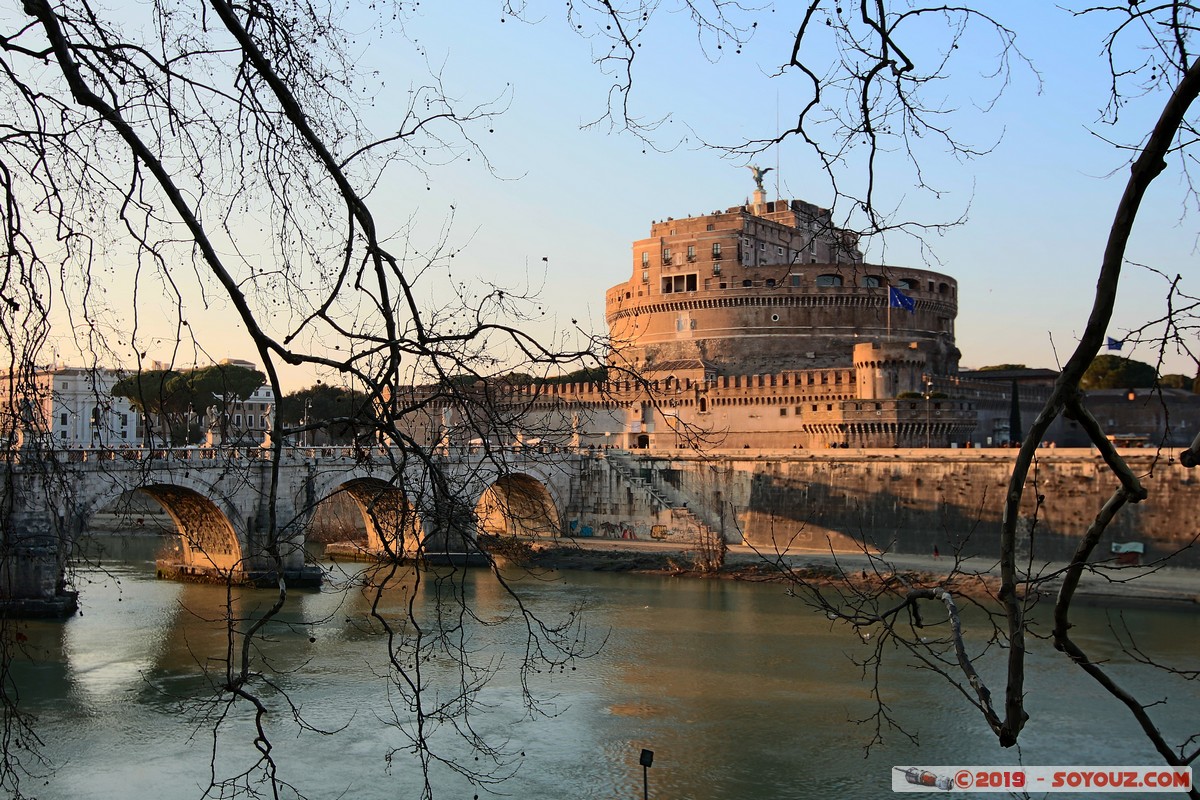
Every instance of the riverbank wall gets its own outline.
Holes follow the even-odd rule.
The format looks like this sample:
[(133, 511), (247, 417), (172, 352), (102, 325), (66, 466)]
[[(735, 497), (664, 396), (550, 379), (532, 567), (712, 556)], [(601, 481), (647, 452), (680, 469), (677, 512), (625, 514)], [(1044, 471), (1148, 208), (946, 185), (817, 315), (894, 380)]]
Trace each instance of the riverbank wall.
[[(1003, 505), (1016, 450), (915, 450), (729, 451), (697, 455), (604, 451), (582, 466), (578, 499), (567, 515), (568, 533), (576, 536), (688, 542), (711, 534), (769, 552), (800, 549), (854, 551), (864, 547), (887, 552), (976, 556), (996, 555)], [(1123, 508), (1106, 533), (1095, 556), (1116, 559), (1115, 547), (1143, 552), (1123, 556), (1146, 563), (1173, 555), (1172, 565), (1200, 568), (1200, 547), (1189, 547), (1200, 529), (1194, 512), (1200, 505), (1200, 483), (1195, 472), (1180, 465), (1175, 451), (1123, 451), (1124, 457), (1149, 491), (1148, 500)], [(1069, 561), (1078, 541), (1119, 484), (1094, 449), (1042, 449), (1027, 481), (1020, 516), (1021, 547), (1027, 554), (1032, 541), (1037, 560)]]

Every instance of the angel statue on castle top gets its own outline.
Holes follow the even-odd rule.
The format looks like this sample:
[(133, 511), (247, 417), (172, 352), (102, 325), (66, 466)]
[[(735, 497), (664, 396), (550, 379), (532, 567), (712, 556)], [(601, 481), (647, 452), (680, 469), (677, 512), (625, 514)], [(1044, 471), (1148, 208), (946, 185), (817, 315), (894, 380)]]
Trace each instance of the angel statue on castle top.
[(756, 165), (745, 165), (752, 171), (753, 177), (756, 183), (756, 187), (758, 191), (763, 191), (763, 177), (774, 168), (762, 168)]

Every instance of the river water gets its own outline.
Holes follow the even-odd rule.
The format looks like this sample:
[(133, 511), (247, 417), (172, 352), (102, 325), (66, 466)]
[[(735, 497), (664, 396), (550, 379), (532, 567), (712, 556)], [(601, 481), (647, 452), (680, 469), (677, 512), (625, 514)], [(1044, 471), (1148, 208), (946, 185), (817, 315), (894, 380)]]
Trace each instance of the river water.
[[(912, 669), (899, 657), (883, 674), (881, 689), (896, 717), (918, 740), (885, 730), (883, 744), (863, 753), (874, 727), (855, 723), (872, 712), (871, 687), (853, 661), (870, 653), (870, 645), (803, 606), (779, 585), (581, 572), (511, 577), (525, 607), (545, 620), (562, 620), (578, 609), (591, 657), (529, 675), (528, 687), (548, 715), (529, 719), (517, 667), (525, 650), (524, 628), (514, 602), (487, 570), (470, 570), (463, 590), (479, 621), (449, 617), (468, 634), (474, 663), (490, 663), (496, 673), (481, 691), (472, 729), (491, 742), (506, 740), (512, 777), (492, 790), (517, 798), (641, 798), (640, 749), (654, 750), (648, 790), (653, 798), (859, 798), (889, 795), (892, 765), (1159, 764), (1130, 719), (1049, 646), (1035, 642), (1027, 683), (1031, 718), (1019, 749), (1001, 750), (975, 711), (938, 676)], [(101, 562), (78, 571), (83, 613), (65, 623), (23, 622), (18, 638), (26, 644), (14, 672), (23, 707), (33, 714), (48, 767), (25, 761), (40, 777), (23, 781), (22, 789), (39, 798), (197, 798), (214, 777), (227, 778), (254, 763), (249, 707), (215, 708), (205, 669), (222, 669), (225, 588), (154, 580), (154, 541), (116, 537), (106, 540)], [(386, 639), (366, 618), (368, 605), (359, 590), (333, 587), (294, 595), (284, 616), (291, 626), (273, 628), (258, 667), (278, 688), (262, 690), (271, 712), (266, 721), (281, 777), (311, 798), (417, 798), (423, 775), (395, 721), (412, 721), (386, 676)], [(1095, 609), (1085, 614), (1078, 639), (1149, 697), (1168, 701), (1154, 711), (1176, 739), (1198, 716), (1200, 688), (1141, 667), (1104, 641), (1116, 613)], [(1200, 621), (1194, 611), (1122, 612), (1145, 653), (1195, 668)], [(434, 764), (431, 780), (440, 797), (488, 796), (450, 769)], [(472, 768), (489, 763), (444, 724), (434, 735), (435, 745)], [(385, 610), (397, 613), (410, 596), (421, 619), (429, 621), (437, 593), (429, 582), (414, 596), (397, 587)], [(427, 665), (431, 691), (452, 692), (460, 672), (444, 657)], [(271, 592), (238, 591), (234, 606), (245, 615), (271, 602)], [(984, 675), (1001, 691), (999, 660), (986, 664)], [(229, 716), (214, 744), (213, 716), (224, 709)], [(297, 725), (285, 696), (308, 725), (326, 729), (322, 734)]]

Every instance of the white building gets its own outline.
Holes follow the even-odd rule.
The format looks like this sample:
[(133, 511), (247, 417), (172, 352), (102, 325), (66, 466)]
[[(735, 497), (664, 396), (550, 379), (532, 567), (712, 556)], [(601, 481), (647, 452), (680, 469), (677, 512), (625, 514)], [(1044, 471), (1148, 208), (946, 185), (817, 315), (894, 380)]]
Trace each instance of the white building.
[(21, 429), (21, 409), (27, 399), (34, 429), (56, 447), (113, 447), (140, 445), (139, 417), (127, 398), (112, 396), (112, 387), (125, 375), (113, 369), (57, 366), (36, 370), (30, 377), (30, 384), (13, 386), (13, 377), (9, 374), (0, 375), (0, 429), (7, 434)]
[(230, 394), (223, 398), (225, 420), (223, 435), (227, 443), (257, 444), (263, 442), (267, 432), (270, 428), (276, 399), (272, 387), (268, 384), (263, 384), (244, 400)]

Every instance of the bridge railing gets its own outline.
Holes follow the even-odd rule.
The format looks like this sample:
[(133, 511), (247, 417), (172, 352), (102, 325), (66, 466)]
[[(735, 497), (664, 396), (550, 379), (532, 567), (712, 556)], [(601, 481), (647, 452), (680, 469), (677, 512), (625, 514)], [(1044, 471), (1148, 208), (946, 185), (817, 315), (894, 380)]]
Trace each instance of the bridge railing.
[[(42, 462), (73, 463), (164, 461), (196, 462), (231, 461), (266, 461), (272, 457), (273, 449), (256, 446), (232, 446), (210, 447), (199, 446), (161, 447), (122, 446), (113, 447), (78, 447), (39, 449), (32, 455)], [(514, 444), (499, 446), (453, 446), (434, 449), (433, 455), (454, 460), (462, 460), (489, 455), (536, 459), (550, 455), (568, 455), (582, 453), (603, 453), (603, 448), (539, 444)], [(284, 457), (316, 460), (341, 459), (362, 461), (399, 457), (400, 451), (379, 446), (369, 447), (345, 445), (284, 446)], [(0, 450), (0, 460), (18, 464), (26, 454), (17, 449)]]
[[(234, 460), (265, 461), (272, 457), (272, 449), (252, 446), (214, 447), (103, 447), (82, 447), (45, 449), (36, 451), (35, 457), (40, 461), (53, 461), (61, 463), (79, 463), (133, 461), (164, 461), (205, 462)], [(385, 448), (338, 447), (284, 447), (284, 456), (317, 459), (332, 459), (336, 458), (359, 459), (387, 455)], [(24, 453), (10, 449), (4, 453), (1, 460), (20, 462)]]

